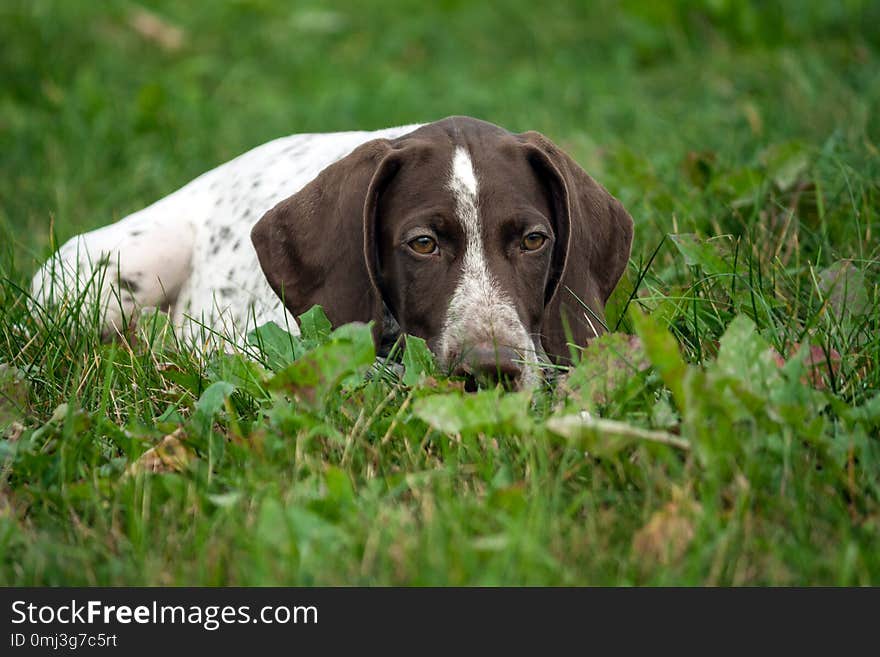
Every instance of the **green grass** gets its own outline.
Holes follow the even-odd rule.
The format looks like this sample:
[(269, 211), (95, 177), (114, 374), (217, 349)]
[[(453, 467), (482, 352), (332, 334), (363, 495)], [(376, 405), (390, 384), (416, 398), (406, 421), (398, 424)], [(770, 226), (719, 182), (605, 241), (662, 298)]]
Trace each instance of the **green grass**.
[[(180, 34), (165, 45), (132, 27), (139, 5), (127, 2), (10, 0), (0, 6), (0, 508), (0, 585), (193, 584), (880, 584), (880, 298), (877, 236), (880, 224), (880, 8), (876, 2), (639, 2), (558, 3), (388, 2), (291, 3), (251, 0), (206, 3), (144, 2)], [(564, 147), (627, 206), (637, 223), (632, 263), (609, 307), (609, 324), (619, 332), (590, 346), (573, 372), (531, 395), (488, 390), (468, 396), (432, 370), (423, 350), (411, 344), (404, 381), (391, 371), (364, 376), (373, 357), (364, 333), (349, 328), (328, 336), (318, 313), (302, 342), (265, 328), (250, 355), (200, 356), (173, 344), (160, 315), (145, 319), (139, 339), (102, 345), (92, 323), (70, 308), (39, 327), (23, 305), (28, 278), (59, 242), (145, 206), (214, 166), (270, 138), (294, 132), (376, 128), (449, 116), (471, 114), (517, 130), (538, 129)], [(137, 472), (141, 455), (171, 433), (181, 439), (164, 474)]]

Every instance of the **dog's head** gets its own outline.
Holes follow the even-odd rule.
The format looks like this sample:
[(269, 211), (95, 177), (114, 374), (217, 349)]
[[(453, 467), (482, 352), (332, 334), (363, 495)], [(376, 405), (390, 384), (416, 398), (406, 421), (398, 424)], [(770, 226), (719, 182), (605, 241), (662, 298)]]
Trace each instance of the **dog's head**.
[(514, 135), (492, 124), (465, 117), (451, 117), (422, 127), (398, 139), (369, 141), (321, 172), (312, 182), (268, 212), (254, 227), (252, 237), (264, 274), (290, 311), (297, 315), (320, 303), (333, 324), (375, 320), (375, 336), (380, 346), (400, 330), (425, 339), (441, 365), (475, 380), (506, 381), (520, 387), (537, 382), (541, 361), (548, 357), (560, 363), (570, 357), (569, 343), (583, 345), (600, 331), (604, 305), (627, 265), (632, 239), (632, 219), (620, 203), (547, 139), (535, 131)]

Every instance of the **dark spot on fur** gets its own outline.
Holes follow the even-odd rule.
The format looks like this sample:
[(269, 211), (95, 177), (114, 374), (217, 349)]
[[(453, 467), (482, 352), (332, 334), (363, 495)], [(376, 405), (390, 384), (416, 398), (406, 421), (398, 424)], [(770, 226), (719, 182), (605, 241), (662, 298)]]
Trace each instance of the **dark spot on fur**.
[(215, 244), (211, 249), (210, 251), (210, 255), (215, 255), (219, 252), (220, 246), (219, 244)]
[(257, 179), (253, 181), (251, 185), (252, 188), (256, 188), (260, 186), (261, 184), (261, 180), (259, 179)]
[(142, 231), (138, 230), (134, 230), (130, 232), (130, 236), (132, 237), (136, 237), (142, 234)]
[(219, 290), (221, 296), (225, 298), (235, 295), (235, 289), (231, 287), (221, 287)]
[(222, 240), (228, 240), (232, 232), (230, 226), (222, 226), (219, 230), (218, 237)]
[(139, 292), (141, 288), (139, 283), (128, 278), (120, 278), (119, 283), (121, 288), (135, 294)]
[(236, 240), (232, 247), (232, 252), (237, 251), (241, 244), (241, 240), (239, 239), (240, 240)]
[(250, 208), (246, 208), (248, 209), (245, 209), (242, 215), (243, 218), (246, 218), (250, 216), (251, 212)]

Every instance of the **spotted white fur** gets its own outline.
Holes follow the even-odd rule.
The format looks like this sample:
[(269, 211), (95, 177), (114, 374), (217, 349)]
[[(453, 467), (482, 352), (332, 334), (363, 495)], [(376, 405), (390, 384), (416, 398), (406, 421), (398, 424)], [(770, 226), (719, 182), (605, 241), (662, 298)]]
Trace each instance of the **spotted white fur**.
[(32, 282), (33, 307), (37, 317), (60, 305), (100, 308), (102, 329), (106, 335), (122, 331), (137, 310), (147, 307), (169, 308), (175, 327), (183, 338), (200, 343), (218, 334), (239, 343), (250, 329), (271, 320), (298, 333), (297, 326), (267, 283), (249, 239), (250, 229), (268, 209), (301, 189), (322, 170), (368, 140), (380, 138), (394, 139), (419, 127), (412, 125), (370, 132), (349, 132), (292, 135), (266, 143), (208, 172), (163, 199), (112, 224), (70, 239), (35, 275)]
[(455, 200), (456, 215), (465, 235), (466, 245), (462, 260), (462, 273), (448, 307), (442, 332), (439, 341), (439, 360), (449, 366), (456, 358), (466, 358), (468, 349), (478, 346), (504, 346), (514, 349), (525, 363), (520, 385), (533, 386), (539, 378), (538, 358), (534, 342), (530, 337), (513, 304), (489, 269), (483, 242), (479, 212), (479, 194), (478, 183), (472, 160), (466, 148), (458, 145), (454, 152), (448, 186)]

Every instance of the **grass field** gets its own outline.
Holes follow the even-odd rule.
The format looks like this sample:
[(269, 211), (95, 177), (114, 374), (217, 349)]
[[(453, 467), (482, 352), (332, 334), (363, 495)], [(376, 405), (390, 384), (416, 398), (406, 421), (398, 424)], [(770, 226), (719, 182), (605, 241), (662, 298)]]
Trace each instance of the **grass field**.
[[(0, 6), (0, 574), (0, 585), (537, 584), (562, 585), (863, 585), (880, 583), (880, 35), (878, 2), (651, 2), (491, 3), (218, 1), (209, 3), (6, 0)], [(468, 113), (518, 131), (538, 129), (562, 146), (626, 205), (637, 225), (632, 261), (607, 311), (612, 334), (584, 349), (581, 362), (557, 382), (531, 394), (486, 390), (469, 396), (437, 373), (416, 343), (406, 352), (407, 375), (363, 376), (373, 357), (367, 334), (350, 328), (329, 335), (317, 311), (302, 342), (266, 328), (251, 353), (199, 358), (170, 340), (159, 315), (143, 321), (138, 339), (101, 344), (94, 326), (69, 308), (38, 327), (23, 303), (28, 278), (56, 246), (75, 234), (117, 219), (167, 194), (199, 174), (268, 139), (293, 132), (371, 129), (439, 118)], [(166, 472), (148, 474), (149, 457)]]

